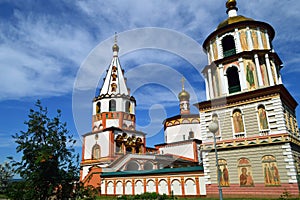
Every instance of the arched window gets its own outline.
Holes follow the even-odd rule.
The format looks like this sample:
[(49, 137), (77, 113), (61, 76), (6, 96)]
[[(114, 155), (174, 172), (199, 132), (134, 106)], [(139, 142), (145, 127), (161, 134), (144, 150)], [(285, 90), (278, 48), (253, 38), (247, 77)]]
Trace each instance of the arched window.
[(144, 170), (153, 170), (154, 167), (152, 162), (148, 161), (146, 162), (145, 162), (144, 166)]
[(130, 106), (131, 106), (129, 101), (126, 101), (125, 104), (125, 112), (130, 113)]
[(236, 109), (233, 112), (232, 116), (233, 122), (233, 126), (234, 134), (243, 133), (245, 132), (243, 118), (241, 111), (242, 110)]
[(100, 146), (97, 144), (95, 144), (92, 149), (92, 159), (96, 160), (100, 158), (101, 157), (101, 153)]
[(238, 69), (237, 67), (231, 66), (233, 67), (229, 67), (226, 72), (227, 76), (229, 91), (230, 94), (233, 93), (241, 91), (239, 76)]
[(219, 159), (218, 162), (219, 167), (217, 173), (220, 173), (220, 185), (223, 186), (227, 186), (231, 185), (229, 183), (229, 175), (227, 165), (227, 161), (224, 159)]
[(252, 170), (250, 161), (246, 158), (240, 158), (238, 161), (238, 173), (240, 182), (240, 186), (254, 186), (254, 183), (252, 175)]
[(138, 163), (134, 161), (130, 161), (130, 163), (129, 161), (126, 167), (126, 170), (129, 171), (135, 171), (139, 170), (139, 164)]
[(226, 57), (236, 54), (236, 51), (234, 39), (232, 35), (227, 35), (229, 36), (225, 36), (222, 40), (223, 54), (224, 57)]
[(280, 180), (279, 171), (277, 165), (276, 159), (274, 156), (270, 155), (267, 155), (262, 157), (262, 164), (264, 177), (265, 185), (280, 185)]
[(116, 101), (114, 100), (110, 100), (109, 103), (109, 111), (116, 111)]
[(194, 138), (194, 133), (191, 128), (189, 132), (189, 137), (187, 138), (192, 139)]
[(96, 112), (98, 115), (101, 111), (101, 104), (102, 103), (98, 102), (96, 104)]
[(267, 116), (267, 114), (264, 106), (263, 105), (259, 105), (258, 108), (258, 115), (259, 123), (259, 127), (261, 131), (264, 130), (270, 129), (269, 128)]

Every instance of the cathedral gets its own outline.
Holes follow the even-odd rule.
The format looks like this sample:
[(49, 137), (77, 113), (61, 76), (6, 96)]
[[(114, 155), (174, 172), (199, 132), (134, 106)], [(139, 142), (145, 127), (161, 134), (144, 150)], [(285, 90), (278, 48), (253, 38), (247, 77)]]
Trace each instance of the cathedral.
[[(150, 147), (146, 146), (146, 133), (136, 130), (136, 100), (130, 93), (118, 55), (119, 47), (116, 40), (112, 48), (112, 59), (98, 96), (93, 99), (92, 126), (90, 132), (83, 134), (82, 157), (80, 175), (80, 180), (86, 186), (90, 185), (98, 189), (100, 195), (109, 195), (113, 196), (141, 194), (147, 192), (187, 197), (191, 196), (206, 197), (217, 196), (221, 188), (225, 197), (253, 196), (258, 197), (278, 197), (286, 191), (293, 196), (299, 196), (300, 186), (300, 139), (295, 110), (298, 104), (282, 83), (280, 72), (283, 67), (283, 63), (273, 48), (272, 43), (275, 33), (273, 27), (267, 23), (255, 20), (238, 14), (238, 9), (235, 0), (227, 0), (226, 5), (228, 18), (219, 24), (215, 30), (203, 41), (203, 47), (208, 59), (208, 64), (202, 70), (205, 79), (206, 101), (190, 104), (190, 94), (186, 90), (182, 79), (182, 90), (178, 95), (179, 114), (163, 120), (164, 132), (164, 143)], [(210, 132), (209, 126), (213, 121), (219, 126), (215, 133)], [(196, 106), (200, 112), (194, 114), (190, 112), (190, 106)], [(215, 148), (219, 158), (216, 159)]]

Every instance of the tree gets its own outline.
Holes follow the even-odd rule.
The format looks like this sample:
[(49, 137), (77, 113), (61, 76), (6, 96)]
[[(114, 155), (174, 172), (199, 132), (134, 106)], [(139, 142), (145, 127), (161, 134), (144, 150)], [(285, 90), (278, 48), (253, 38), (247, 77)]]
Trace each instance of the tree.
[(6, 162), (0, 165), (0, 194), (2, 194), (6, 193), (6, 192), (8, 185), (12, 178), (14, 173), (12, 167), (9, 162)]
[(22, 198), (19, 195), (19, 199), (41, 199), (42, 200), (49, 199), (49, 197), (54, 196), (59, 199), (66, 199), (74, 196), (74, 181), (79, 180), (79, 155), (74, 153), (74, 145), (76, 142), (70, 134), (66, 127), (66, 123), (61, 122), (61, 111), (57, 109), (57, 116), (53, 118), (49, 118), (47, 108), (42, 107), (40, 100), (38, 100), (35, 105), (37, 110), (30, 109), (29, 118), (25, 123), (27, 126), (27, 132), (21, 131), (13, 136), (14, 139), (17, 144), (16, 151), (23, 154), (21, 161), (13, 161), (13, 166), (16, 167), (16, 173), (19, 173), (23, 181), (22, 186), (23, 194)]

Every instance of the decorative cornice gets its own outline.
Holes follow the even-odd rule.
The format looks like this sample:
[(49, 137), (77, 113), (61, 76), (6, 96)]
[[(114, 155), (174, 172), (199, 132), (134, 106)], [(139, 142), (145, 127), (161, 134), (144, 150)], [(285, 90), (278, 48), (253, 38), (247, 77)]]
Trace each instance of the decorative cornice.
[(270, 39), (270, 41), (272, 41), (275, 35), (275, 31), (271, 25), (265, 22), (248, 20), (246, 21), (242, 21), (227, 25), (223, 27), (218, 29), (213, 32), (207, 37), (203, 43), (203, 48), (206, 52), (206, 48), (209, 42), (217, 36), (220, 35), (224, 34), (228, 32), (232, 31), (237, 28), (252, 27), (253, 27), (256, 29), (258, 28), (256, 27), (261, 27), (267, 29)]
[(275, 96), (279, 95), (281, 99), (290, 109), (295, 110), (298, 104), (285, 87), (281, 84), (277, 85), (263, 88), (247, 92), (243, 92), (233, 95), (219, 98), (194, 104), (199, 110), (200, 112), (203, 111), (208, 111), (214, 109), (222, 109), (226, 107), (233, 107), (237, 105), (242, 105), (247, 104), (254, 101), (260, 101), (263, 99), (270, 99)]
[[(240, 138), (236, 139), (228, 140), (217, 141), (217, 149), (220, 150), (240, 148), (250, 147), (254, 146), (258, 146), (274, 144), (290, 142), (300, 146), (300, 140), (291, 134), (285, 133), (282, 134), (277, 134), (264, 136), (244, 138)], [(209, 151), (215, 148), (213, 142), (207, 142), (201, 144), (201, 149), (205, 151)]]

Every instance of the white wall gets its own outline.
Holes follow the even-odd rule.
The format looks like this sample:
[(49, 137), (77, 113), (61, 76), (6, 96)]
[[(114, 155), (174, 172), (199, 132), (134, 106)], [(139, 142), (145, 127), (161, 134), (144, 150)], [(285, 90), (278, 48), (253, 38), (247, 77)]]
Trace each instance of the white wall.
[(98, 138), (96, 141), (95, 135), (97, 134), (92, 134), (85, 137), (85, 144), (84, 155), (84, 159), (91, 159), (92, 157), (92, 147), (97, 143), (99, 146), (100, 144), (101, 157), (107, 157), (109, 154), (109, 144), (110, 146), (109, 137), (109, 131), (105, 131), (107, 132), (96, 133), (98, 134)]
[(164, 147), (160, 148), (159, 149), (161, 154), (170, 154), (174, 155), (181, 156), (188, 158), (194, 159), (194, 147), (192, 142), (185, 144), (168, 145)]
[[(197, 139), (202, 140), (201, 130), (200, 132), (201, 127), (200, 124), (179, 124), (181, 125), (176, 125), (168, 127), (165, 130), (165, 136), (167, 136), (167, 140), (164, 142), (169, 143), (183, 141), (185, 136), (185, 140), (188, 140), (189, 136), (189, 132), (192, 130), (194, 133), (194, 139)], [(182, 136), (185, 135), (184, 137)]]

